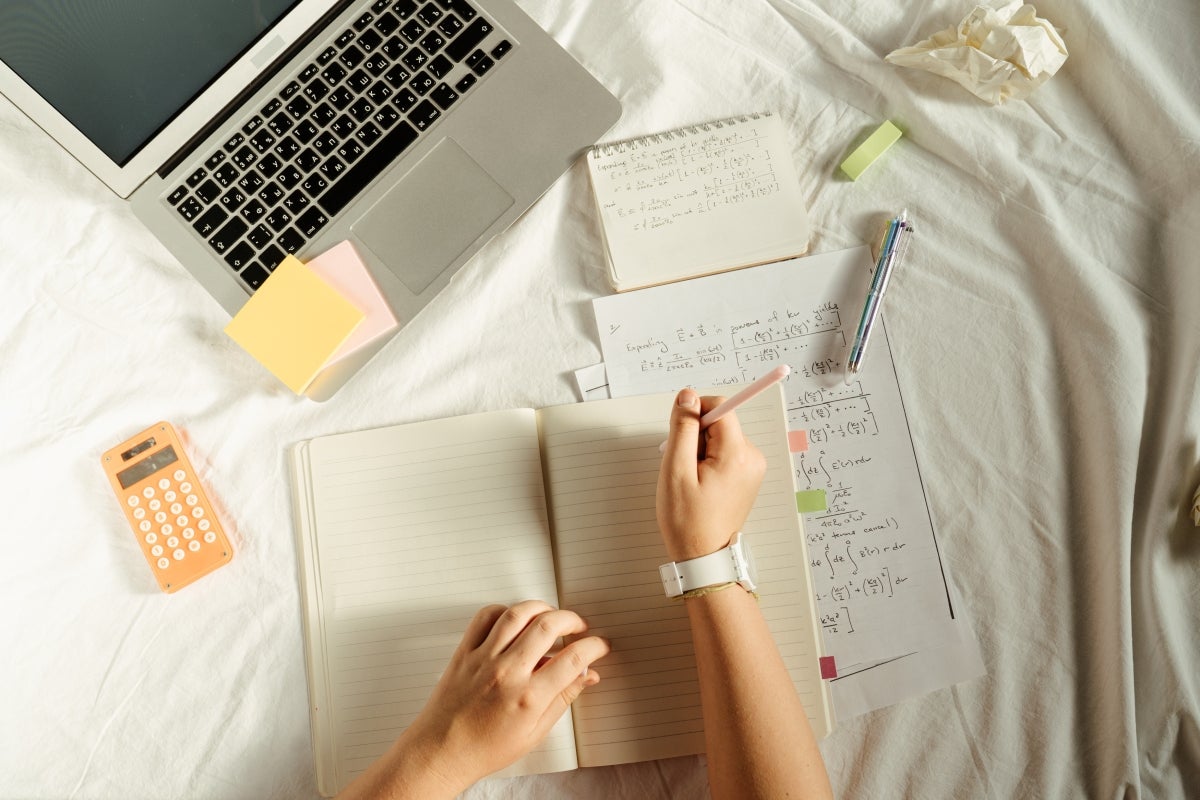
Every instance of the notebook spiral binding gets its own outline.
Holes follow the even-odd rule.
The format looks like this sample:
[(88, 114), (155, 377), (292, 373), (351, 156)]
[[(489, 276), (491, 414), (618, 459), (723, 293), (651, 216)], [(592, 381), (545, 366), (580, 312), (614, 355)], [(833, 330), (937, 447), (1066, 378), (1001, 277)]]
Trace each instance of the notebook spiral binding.
[(655, 146), (705, 133), (715, 132), (730, 127), (761, 119), (773, 117), (773, 111), (764, 111), (739, 115), (719, 120), (681, 127), (667, 131), (598, 145), (592, 148), (590, 155), (595, 158), (603, 158), (626, 153), (648, 146)]

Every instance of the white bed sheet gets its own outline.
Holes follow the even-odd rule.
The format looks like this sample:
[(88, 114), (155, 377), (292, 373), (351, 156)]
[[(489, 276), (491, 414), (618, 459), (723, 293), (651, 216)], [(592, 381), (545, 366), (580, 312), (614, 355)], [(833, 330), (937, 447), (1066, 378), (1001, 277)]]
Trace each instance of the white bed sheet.
[[(894, 284), (887, 315), (910, 420), (947, 563), (978, 631), (988, 676), (843, 723), (822, 746), (837, 795), (845, 797), (1181, 797), (1200, 792), (1200, 537), (1185, 513), (1199, 477), (1195, 393), (1200, 351), (1200, 7), (1192, 0), (1037, 4), (1062, 30), (1071, 55), (1062, 71), (1028, 100), (993, 109), (943, 78), (886, 65), (881, 56), (959, 21), (969, 4), (945, 1), (837, 3), (799, 0), (522, 0), (522, 5), (624, 102), (613, 139), (770, 107), (786, 119), (814, 225), (814, 252), (842, 249), (870, 238), (879, 218), (906, 205), (921, 227), (911, 266)], [(0, 487), (3, 497), (0, 566), (0, 798), (315, 798), (285, 448), (303, 437), (463, 413), (574, 401), (572, 370), (599, 360), (590, 299), (608, 291), (585, 172), (578, 163), (514, 226), (487, 246), (373, 364), (326, 405), (291, 397), (223, 335), (223, 312), (110, 193), (3, 99), (0, 106)], [(173, 597), (156, 591), (97, 464), (100, 451), (162, 417), (184, 429), (200, 476), (224, 508), (238, 553), (230, 566)], [(467, 797), (694, 797), (706, 794), (702, 758), (479, 783)], [(856, 183), (834, 174), (851, 143), (888, 117), (908, 134)]]

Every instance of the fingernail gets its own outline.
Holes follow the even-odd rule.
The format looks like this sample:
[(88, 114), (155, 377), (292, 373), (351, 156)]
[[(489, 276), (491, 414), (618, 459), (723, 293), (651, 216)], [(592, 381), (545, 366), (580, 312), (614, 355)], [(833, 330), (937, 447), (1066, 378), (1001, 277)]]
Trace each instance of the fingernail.
[(694, 406), (698, 399), (698, 397), (693, 389), (685, 389), (678, 394), (677, 402), (680, 407), (686, 408), (690, 408)]

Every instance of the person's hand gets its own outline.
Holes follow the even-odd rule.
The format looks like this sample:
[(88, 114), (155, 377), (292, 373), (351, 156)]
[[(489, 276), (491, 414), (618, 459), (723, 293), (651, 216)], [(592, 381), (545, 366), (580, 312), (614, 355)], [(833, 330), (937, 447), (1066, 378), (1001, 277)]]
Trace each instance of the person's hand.
[(528, 600), (509, 607), (498, 605), (484, 607), (474, 616), (425, 708), (402, 736), (431, 769), (457, 794), (479, 779), (516, 761), (538, 745), (584, 688), (597, 684), (600, 676), (587, 667), (610, 651), (608, 642), (596, 636), (580, 638), (549, 656), (559, 637), (586, 632), (587, 624), (574, 612), (553, 608), (542, 601)]
[(700, 557), (725, 547), (742, 526), (752, 507), (765, 471), (765, 460), (757, 448), (746, 440), (735, 414), (728, 414), (701, 432), (699, 428), (699, 418), (720, 403), (723, 397), (698, 397), (692, 389), (685, 389), (680, 392), (672, 409), (669, 434), (660, 470), (656, 501), (657, 519), (670, 559), (679, 561)]

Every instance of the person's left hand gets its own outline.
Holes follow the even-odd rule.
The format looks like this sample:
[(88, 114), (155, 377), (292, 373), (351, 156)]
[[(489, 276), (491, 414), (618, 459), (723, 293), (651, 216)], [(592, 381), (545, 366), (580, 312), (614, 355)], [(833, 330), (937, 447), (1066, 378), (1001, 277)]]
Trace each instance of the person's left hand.
[(479, 779), (512, 763), (535, 747), (585, 687), (597, 684), (599, 675), (587, 667), (609, 652), (609, 642), (594, 636), (577, 639), (551, 656), (547, 655), (559, 637), (586, 632), (587, 624), (574, 612), (553, 608), (542, 601), (528, 600), (509, 607), (498, 605), (485, 607), (474, 616), (425, 708), (402, 737), (419, 746), (429, 765), (460, 792)]

